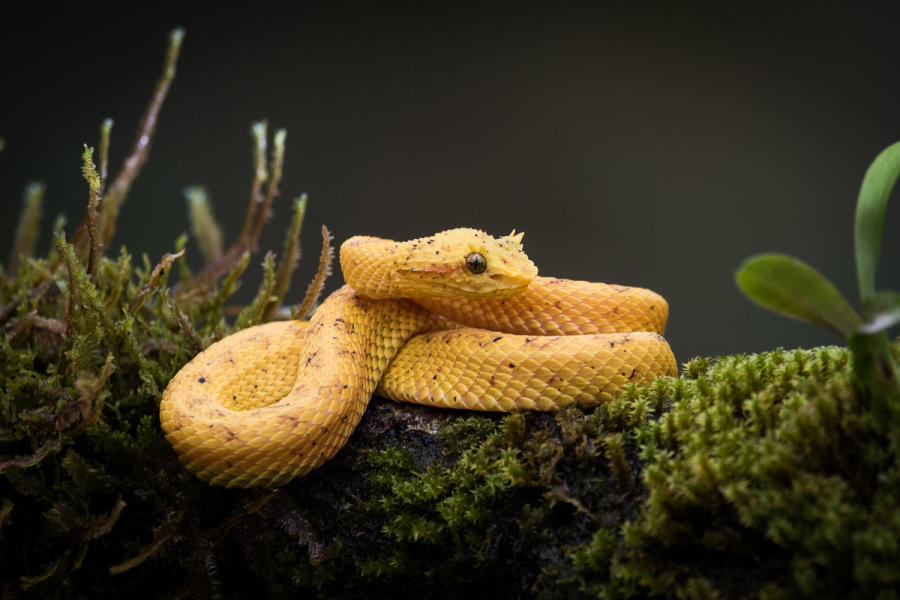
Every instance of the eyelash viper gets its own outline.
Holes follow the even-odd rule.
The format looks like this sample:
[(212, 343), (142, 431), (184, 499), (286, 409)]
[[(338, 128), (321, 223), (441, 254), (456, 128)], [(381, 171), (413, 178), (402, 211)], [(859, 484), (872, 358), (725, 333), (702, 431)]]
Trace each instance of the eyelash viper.
[(501, 411), (521, 409), (553, 410), (572, 403), (587, 407), (603, 402), (625, 385), (677, 374), (677, 365), (667, 342), (662, 338), (669, 309), (664, 298), (647, 289), (541, 277), (522, 249), (520, 233), (496, 239), (475, 229), (453, 229), (405, 243), (358, 236), (345, 241), (339, 255), (346, 284), (323, 301), (309, 322), (283, 321), (252, 327), (226, 337), (197, 355), (175, 375), (164, 392), (160, 407), (161, 424), (167, 438), (189, 470), (209, 483), (231, 487), (277, 486), (322, 465), (343, 446), (358, 423), (373, 392), (395, 400), (445, 407)]

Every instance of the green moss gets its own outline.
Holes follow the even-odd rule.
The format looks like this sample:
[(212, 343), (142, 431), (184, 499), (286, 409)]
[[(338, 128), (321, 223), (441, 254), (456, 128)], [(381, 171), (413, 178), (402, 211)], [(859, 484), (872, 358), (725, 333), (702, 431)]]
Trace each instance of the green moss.
[(390, 550), (363, 564), (362, 575), (389, 579), (403, 573), (441, 589), (467, 590), (473, 580), (481, 590), (499, 580), (527, 595), (539, 590), (542, 596), (642, 597), (648, 593), (691, 598), (734, 597), (871, 597), (896, 592), (900, 503), (896, 442), (899, 424), (891, 423), (887, 435), (874, 426), (868, 401), (853, 378), (849, 351), (841, 347), (693, 360), (680, 379), (663, 379), (646, 388), (631, 388), (614, 401), (589, 412), (570, 410), (554, 415), (510, 415), (499, 422), (483, 417), (465, 417), (443, 431), (441, 458), (422, 464), (415, 452), (390, 446), (369, 459), (374, 494), (367, 505), (383, 522)]
[(788, 597), (872, 597), (898, 588), (897, 545), (882, 542), (900, 533), (895, 519), (882, 520), (889, 512), (900, 513), (900, 490), (897, 486), (897, 439), (900, 423), (889, 423), (887, 434), (879, 434), (870, 416), (870, 405), (853, 379), (849, 351), (838, 348), (821, 348), (810, 351), (776, 352), (750, 356), (723, 358), (705, 369), (693, 369), (684, 381), (687, 395), (644, 434), (641, 450), (646, 495), (639, 516), (624, 527), (619, 573), (660, 593), (691, 590), (698, 576), (729, 594), (755, 595), (763, 582), (767, 594), (785, 593)]

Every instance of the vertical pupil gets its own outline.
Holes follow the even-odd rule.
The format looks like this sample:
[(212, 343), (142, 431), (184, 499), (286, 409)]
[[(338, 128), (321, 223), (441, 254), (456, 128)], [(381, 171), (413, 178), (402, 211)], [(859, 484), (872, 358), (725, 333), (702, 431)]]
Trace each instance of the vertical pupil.
[(466, 258), (466, 263), (468, 270), (474, 274), (483, 273), (486, 269), (486, 260), (482, 254), (478, 253), (471, 253)]

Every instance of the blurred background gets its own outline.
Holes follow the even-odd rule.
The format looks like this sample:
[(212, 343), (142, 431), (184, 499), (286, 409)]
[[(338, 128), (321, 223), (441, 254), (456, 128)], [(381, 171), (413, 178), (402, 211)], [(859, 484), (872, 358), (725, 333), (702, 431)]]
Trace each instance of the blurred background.
[[(446, 5), (418, 8), (298, 2), (286, 12), (259, 6), (174, 9), (148, 4), (132, 16), (81, 6), (70, 14), (33, 5), (0, 26), (0, 135), (7, 144), (0, 157), (0, 256), (5, 263), (25, 185), (36, 180), (47, 184), (41, 253), (48, 247), (54, 215), (67, 214), (69, 236), (83, 215), (89, 194), (79, 172), (82, 144), (96, 145), (101, 119), (114, 118), (109, 170), (114, 174), (133, 144), (135, 130), (161, 70), (169, 30), (178, 25), (187, 28), (177, 77), (164, 108), (150, 158), (121, 212), (114, 249), (124, 242), (132, 253), (156, 262), (189, 227), (183, 188), (197, 183), (206, 186), (229, 241), (240, 227), (252, 175), (250, 125), (259, 118), (288, 131), (284, 180), (260, 248), (280, 251), (293, 197), (309, 193), (301, 263), (290, 299), (297, 301), (315, 268), (322, 222), (339, 240), (361, 233), (404, 239), (455, 226), (476, 226), (498, 235), (521, 229), (527, 251), (543, 274), (650, 287), (669, 299), (671, 314), (667, 336), (680, 362), (691, 357), (833, 343), (839, 339), (813, 326), (778, 317), (749, 303), (734, 286), (734, 270), (751, 253), (774, 250), (796, 255), (819, 269), (857, 304), (851, 228), (856, 197), (864, 170), (879, 151), (900, 138), (900, 49), (890, 16), (870, 8), (816, 8), (815, 14), (786, 6), (676, 8), (640, 3), (567, 9), (527, 3), (509, 9)], [(900, 208), (891, 208), (879, 284), (896, 290), (900, 276)], [(262, 253), (253, 258), (241, 298), (251, 297), (260, 278)], [(199, 269), (200, 253), (191, 243), (187, 260)]]

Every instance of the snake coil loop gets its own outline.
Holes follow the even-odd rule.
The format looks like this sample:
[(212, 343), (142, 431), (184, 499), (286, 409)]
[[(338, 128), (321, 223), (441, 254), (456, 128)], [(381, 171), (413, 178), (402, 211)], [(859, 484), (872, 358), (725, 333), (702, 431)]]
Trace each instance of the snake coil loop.
[(677, 374), (675, 359), (663, 334), (669, 309), (662, 296), (641, 288), (541, 277), (521, 248), (522, 233), (496, 239), (475, 229), (454, 229), (404, 243), (369, 237), (352, 237), (341, 246), (341, 266), (347, 284), (325, 299), (309, 322), (283, 321), (247, 328), (212, 345), (183, 367), (165, 389), (160, 408), (161, 428), (187, 468), (206, 482), (231, 487), (276, 486), (322, 465), (345, 444), (361, 417), (373, 392), (395, 400), (443, 407), (501, 411), (520, 409), (553, 410), (569, 404), (592, 406), (609, 399), (622, 386)]

